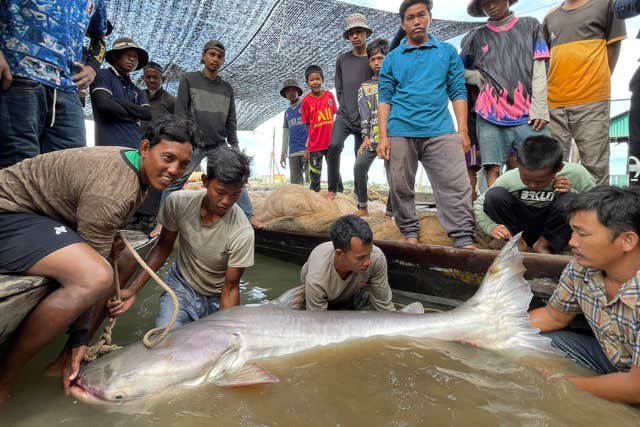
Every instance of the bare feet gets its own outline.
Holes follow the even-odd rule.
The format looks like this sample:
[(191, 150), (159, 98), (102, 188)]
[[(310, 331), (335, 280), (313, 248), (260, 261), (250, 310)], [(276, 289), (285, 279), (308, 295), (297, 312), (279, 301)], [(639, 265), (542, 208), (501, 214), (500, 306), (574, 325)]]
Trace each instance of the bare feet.
[(413, 237), (411, 238), (407, 238), (405, 239), (405, 243), (413, 245), (417, 245), (419, 242), (417, 238)]
[(254, 216), (253, 215), (250, 219), (249, 217), (249, 222), (251, 223), (252, 227), (257, 229), (261, 229), (265, 227), (265, 225)]
[(62, 374), (63, 365), (65, 356), (66, 346), (55, 360), (50, 364), (49, 364), (45, 370), (45, 376), (52, 377), (60, 377)]
[(327, 198), (330, 200), (334, 200), (336, 193), (334, 192), (329, 191), (327, 194)]
[(477, 248), (475, 244), (467, 244), (469, 245), (462, 246), (460, 249), (472, 250), (476, 250)]
[(522, 239), (521, 238), (518, 242), (518, 248), (521, 253), (528, 252), (529, 250), (528, 244)]
[(502, 249), (507, 242), (506, 240), (493, 238), (487, 245), (489, 249), (494, 250), (498, 250)]
[(393, 216), (389, 215), (385, 215), (384, 217), (384, 221), (389, 221), (393, 220)]
[(149, 237), (152, 238), (156, 237), (156, 236), (160, 235), (160, 234), (162, 230), (162, 226), (161, 224), (157, 224), (155, 228), (149, 233)]
[(361, 217), (365, 216), (369, 216), (368, 209), (366, 208), (358, 208), (354, 214)]

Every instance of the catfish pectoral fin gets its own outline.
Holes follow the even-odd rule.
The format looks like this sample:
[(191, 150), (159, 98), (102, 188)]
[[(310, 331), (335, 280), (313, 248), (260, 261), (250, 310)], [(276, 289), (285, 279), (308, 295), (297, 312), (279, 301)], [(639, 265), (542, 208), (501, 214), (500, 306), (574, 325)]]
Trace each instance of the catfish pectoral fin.
[(421, 302), (416, 301), (405, 306), (401, 309), (397, 311), (410, 314), (424, 314), (424, 307)]
[(222, 387), (234, 387), (247, 386), (261, 384), (279, 383), (279, 380), (276, 376), (266, 369), (256, 364), (248, 364), (237, 370), (227, 373), (221, 377), (211, 381), (215, 384)]

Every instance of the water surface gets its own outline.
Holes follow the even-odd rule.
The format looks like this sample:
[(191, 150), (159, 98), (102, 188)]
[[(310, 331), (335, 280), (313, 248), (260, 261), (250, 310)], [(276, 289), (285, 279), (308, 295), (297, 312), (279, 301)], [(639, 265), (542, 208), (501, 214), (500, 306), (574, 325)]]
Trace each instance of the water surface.
[[(561, 381), (548, 380), (538, 372), (543, 365), (559, 372), (582, 375), (586, 372), (563, 358), (536, 355), (519, 358), (512, 354), (499, 353), (455, 343), (396, 338), (390, 339), (375, 338), (313, 350), (290, 356), (261, 361), (261, 365), (281, 379), (278, 384), (228, 389), (207, 385), (194, 390), (173, 390), (145, 407), (121, 408), (116, 412), (78, 402), (62, 393), (59, 379), (42, 377), (43, 367), (57, 355), (62, 341), (52, 344), (31, 363), (20, 378), (8, 405), (0, 416), (0, 425), (32, 427), (49, 426), (198, 426), (227, 425), (252, 426), (371, 426), (375, 425), (402, 426), (429, 425), (438, 426), (584, 426), (599, 422), (614, 426), (640, 426), (640, 410), (600, 400)], [(242, 303), (260, 303), (277, 297), (283, 290), (298, 283), (300, 266), (256, 254), (256, 266), (244, 272), (241, 294)], [(156, 286), (148, 284), (139, 296), (131, 311), (119, 319), (113, 340), (122, 345), (139, 340), (153, 324), (160, 292)]]

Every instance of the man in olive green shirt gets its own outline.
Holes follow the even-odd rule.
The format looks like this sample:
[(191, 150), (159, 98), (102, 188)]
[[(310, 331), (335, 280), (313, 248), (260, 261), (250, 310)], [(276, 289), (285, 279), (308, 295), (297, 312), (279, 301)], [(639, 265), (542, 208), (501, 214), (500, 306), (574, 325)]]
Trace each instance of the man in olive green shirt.
[(112, 269), (106, 258), (114, 256), (117, 250), (112, 249), (118, 228), (137, 208), (149, 187), (163, 190), (183, 174), (190, 161), (192, 134), (189, 124), (182, 121), (165, 120), (154, 124), (141, 141), (139, 150), (128, 150), (121, 147), (94, 147), (63, 150), (30, 158), (0, 171), (0, 228), (3, 234), (0, 240), (0, 273), (45, 276), (60, 284), (30, 312), (18, 328), (8, 351), (0, 361), (0, 408), (7, 399), (11, 384), (22, 368), (34, 355), (72, 324), (70, 335), (61, 359), (63, 385), (68, 393), (70, 382), (76, 377), (87, 346), (91, 306), (114, 290)]

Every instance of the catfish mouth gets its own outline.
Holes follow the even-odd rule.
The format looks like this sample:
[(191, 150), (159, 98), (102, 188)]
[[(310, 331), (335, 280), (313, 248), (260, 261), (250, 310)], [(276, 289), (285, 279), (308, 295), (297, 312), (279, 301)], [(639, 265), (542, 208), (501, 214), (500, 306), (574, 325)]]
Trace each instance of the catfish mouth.
[(82, 381), (77, 380), (71, 385), (70, 389), (71, 395), (80, 401), (91, 404), (104, 404), (102, 405), (112, 404), (123, 403), (119, 401), (114, 401), (105, 399), (103, 393), (98, 389), (87, 384), (82, 384)]

